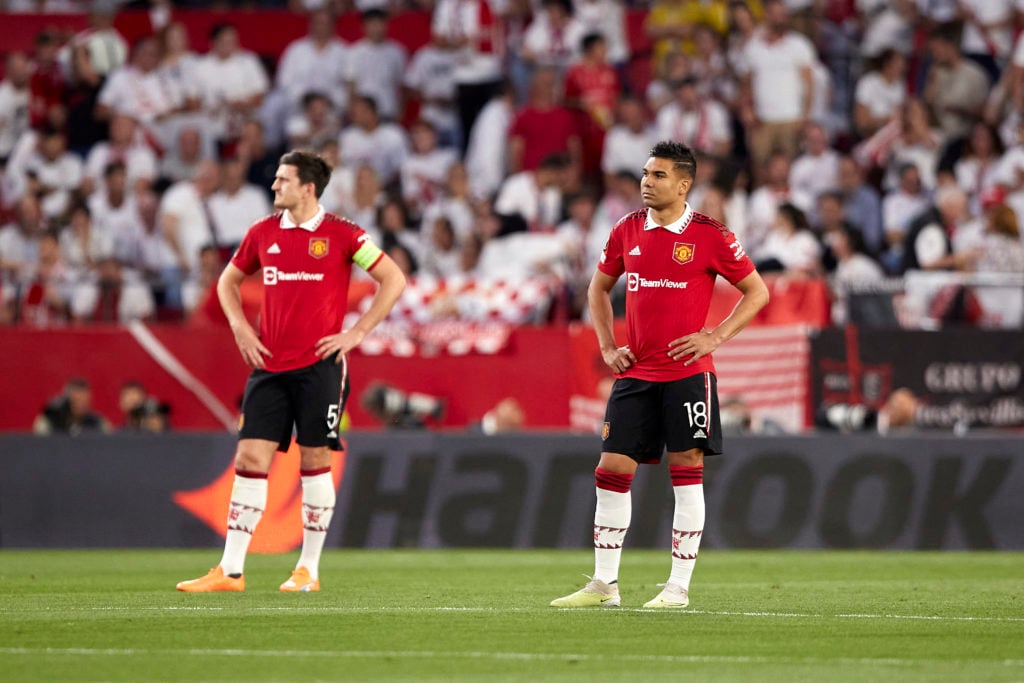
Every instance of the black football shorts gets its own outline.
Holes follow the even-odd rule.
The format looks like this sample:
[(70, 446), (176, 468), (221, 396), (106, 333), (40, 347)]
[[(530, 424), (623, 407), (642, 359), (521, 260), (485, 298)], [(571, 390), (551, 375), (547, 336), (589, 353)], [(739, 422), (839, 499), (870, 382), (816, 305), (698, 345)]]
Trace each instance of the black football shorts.
[(616, 380), (607, 404), (602, 434), (602, 451), (627, 455), (640, 463), (651, 464), (660, 462), (665, 451), (680, 452), (695, 448), (702, 449), (707, 456), (722, 453), (722, 437), (715, 375), (707, 372), (679, 380), (664, 382), (654, 382), (631, 378), (623, 378)]
[(239, 439), (252, 438), (277, 441), (282, 451), (288, 450), (294, 429), (298, 445), (311, 447), (328, 446), (333, 450), (342, 450), (338, 431), (350, 388), (347, 372), (347, 358), (336, 364), (333, 355), (310, 366), (290, 371), (274, 372), (258, 369), (251, 373), (246, 385), (242, 408), (242, 423), (239, 430)]

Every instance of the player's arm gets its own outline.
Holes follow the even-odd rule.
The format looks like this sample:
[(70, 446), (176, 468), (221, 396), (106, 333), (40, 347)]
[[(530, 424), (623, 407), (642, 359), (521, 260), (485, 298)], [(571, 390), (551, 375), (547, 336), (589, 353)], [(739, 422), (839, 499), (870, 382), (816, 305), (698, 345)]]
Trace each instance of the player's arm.
[(588, 301), (592, 324), (596, 333), (604, 362), (616, 373), (624, 372), (636, 362), (636, 358), (628, 346), (617, 347), (614, 336), (614, 315), (611, 300), (611, 292), (618, 278), (608, 275), (600, 270), (596, 270), (588, 289)]
[(385, 254), (381, 254), (378, 260), (367, 270), (372, 278), (378, 282), (379, 286), (369, 308), (352, 327), (335, 334), (324, 337), (316, 343), (316, 354), (322, 358), (339, 351), (336, 363), (341, 361), (343, 355), (360, 344), (367, 334), (387, 316), (400, 296), (406, 285), (406, 278), (396, 263)]
[(261, 342), (257, 333), (245, 317), (242, 305), (240, 287), (247, 275), (233, 263), (229, 262), (218, 279), (217, 288), (218, 298), (234, 335), (237, 346), (246, 364), (252, 368), (265, 368), (264, 356), (271, 357), (272, 353)]
[(769, 298), (768, 288), (757, 271), (753, 271), (734, 285), (742, 293), (742, 297), (728, 317), (712, 330), (703, 329), (700, 331), (674, 340), (669, 343), (669, 355), (674, 361), (690, 356), (683, 364), (688, 365), (700, 358), (710, 354), (722, 344), (740, 332), (768, 302)]

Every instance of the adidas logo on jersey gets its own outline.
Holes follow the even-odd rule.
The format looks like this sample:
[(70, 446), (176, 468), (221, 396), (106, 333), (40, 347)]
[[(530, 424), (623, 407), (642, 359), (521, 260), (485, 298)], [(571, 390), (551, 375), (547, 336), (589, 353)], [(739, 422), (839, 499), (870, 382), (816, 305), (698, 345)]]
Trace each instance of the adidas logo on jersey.
[(630, 256), (639, 256), (641, 255), (641, 251), (638, 245), (637, 245), (627, 254)]
[(270, 247), (268, 248), (267, 253), (270, 254), (280, 254), (281, 250), (277, 243), (275, 243)]
[(693, 438), (697, 439), (698, 438), (707, 438), (707, 436), (704, 430), (702, 429), (698, 429), (693, 435), (692, 439)]

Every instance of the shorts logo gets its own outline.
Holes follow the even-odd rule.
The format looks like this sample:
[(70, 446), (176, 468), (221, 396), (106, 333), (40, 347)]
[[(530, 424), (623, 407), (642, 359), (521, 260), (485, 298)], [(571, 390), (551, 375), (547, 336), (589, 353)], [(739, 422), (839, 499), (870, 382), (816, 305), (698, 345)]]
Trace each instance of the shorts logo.
[(640, 277), (638, 273), (633, 273), (629, 272), (631, 273), (627, 273), (627, 291), (638, 291), (640, 283)]
[(309, 254), (315, 258), (320, 259), (326, 256), (329, 250), (329, 240), (326, 238), (311, 238), (309, 244)]
[(697, 439), (706, 439), (707, 436), (703, 429), (697, 429), (694, 433), (692, 438)]
[(602, 440), (606, 440), (610, 434), (610, 422), (604, 422), (602, 426), (602, 430), (601, 435)]
[(695, 246), (693, 244), (683, 243), (677, 243), (674, 244), (672, 257), (674, 261), (680, 264), (685, 264), (693, 260)]

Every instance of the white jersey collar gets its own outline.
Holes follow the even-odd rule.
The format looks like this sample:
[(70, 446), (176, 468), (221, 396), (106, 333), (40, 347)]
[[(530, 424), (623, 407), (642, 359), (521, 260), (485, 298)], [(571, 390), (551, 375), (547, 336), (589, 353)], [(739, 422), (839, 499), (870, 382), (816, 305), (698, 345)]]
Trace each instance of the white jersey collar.
[(283, 229), (301, 228), (309, 232), (315, 232), (325, 216), (325, 210), (322, 206), (318, 205), (318, 211), (313, 217), (303, 223), (297, 224), (294, 222), (288, 210), (283, 211), (280, 220), (280, 227)]
[(652, 220), (650, 208), (648, 209), (644, 227), (645, 230), (654, 230), (660, 228), (665, 229), (676, 234), (681, 234), (688, 225), (692, 218), (693, 210), (687, 202), (683, 213), (679, 219), (667, 225), (662, 226), (657, 224)]

